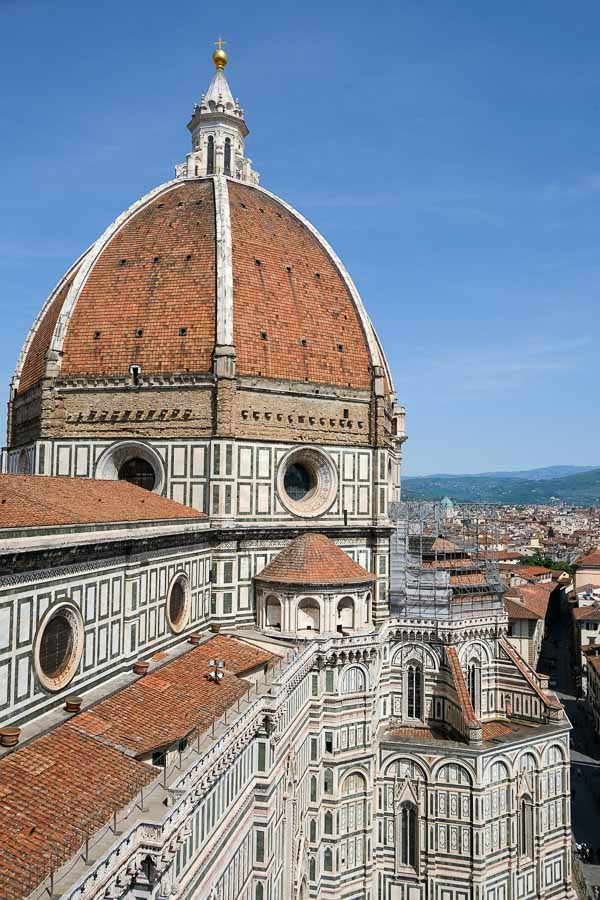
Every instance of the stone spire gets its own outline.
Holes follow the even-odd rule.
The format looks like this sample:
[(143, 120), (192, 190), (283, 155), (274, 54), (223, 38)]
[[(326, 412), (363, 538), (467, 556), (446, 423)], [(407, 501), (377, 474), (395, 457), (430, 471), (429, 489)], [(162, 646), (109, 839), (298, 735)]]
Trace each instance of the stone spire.
[(216, 71), (207, 91), (201, 98), (200, 104), (195, 104), (191, 119), (187, 126), (192, 135), (192, 151), (188, 154), (184, 163), (176, 166), (176, 177), (199, 177), (216, 174), (223, 174), (242, 181), (258, 185), (259, 175), (252, 168), (250, 159), (244, 157), (244, 141), (249, 132), (244, 120), (244, 112), (238, 100), (234, 99), (224, 72), (228, 59), (223, 47), (224, 42), (219, 37), (213, 57)]

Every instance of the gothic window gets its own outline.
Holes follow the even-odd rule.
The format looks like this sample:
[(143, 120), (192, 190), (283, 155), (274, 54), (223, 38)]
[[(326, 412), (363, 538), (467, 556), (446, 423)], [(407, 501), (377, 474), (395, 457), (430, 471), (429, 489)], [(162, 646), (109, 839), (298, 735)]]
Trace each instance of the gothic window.
[(324, 833), (329, 835), (333, 834), (333, 816), (331, 811), (326, 811), (324, 818)]
[(333, 771), (329, 768), (325, 768), (323, 775), (323, 787), (324, 793), (329, 794), (333, 794)]
[(225, 138), (224, 159), (224, 171), (225, 175), (231, 175), (231, 142), (230, 138)]
[(533, 859), (533, 810), (532, 801), (529, 796), (525, 796), (520, 800), (519, 813), (519, 851), (520, 855)]
[(324, 852), (323, 859), (323, 867), (324, 871), (329, 872), (333, 872), (333, 856), (331, 848), (326, 848)]
[(474, 661), (468, 665), (468, 689), (472, 705), (475, 712), (477, 715), (479, 712), (480, 695), (481, 681), (481, 673), (479, 661)]
[(417, 850), (417, 819), (415, 805), (407, 802), (402, 804), (400, 811), (400, 861), (401, 865), (416, 868)]
[(316, 881), (316, 861), (314, 857), (311, 857), (309, 861), (309, 881)]
[(264, 894), (264, 888), (262, 883), (261, 882), (257, 882), (255, 888), (255, 900), (263, 900)]
[(311, 802), (317, 802), (317, 780), (315, 776), (312, 775), (310, 785), (310, 798)]
[(214, 138), (209, 135), (207, 143), (207, 174), (209, 175), (214, 174)]
[(309, 842), (315, 843), (317, 839), (316, 819), (311, 819), (309, 825)]
[(357, 666), (353, 666), (346, 671), (343, 676), (341, 693), (345, 694), (348, 693), (364, 692), (366, 689), (366, 678), (363, 670)]
[(422, 667), (417, 663), (412, 663), (408, 666), (407, 675), (407, 714), (408, 718), (417, 719), (422, 719), (422, 704), (423, 682)]

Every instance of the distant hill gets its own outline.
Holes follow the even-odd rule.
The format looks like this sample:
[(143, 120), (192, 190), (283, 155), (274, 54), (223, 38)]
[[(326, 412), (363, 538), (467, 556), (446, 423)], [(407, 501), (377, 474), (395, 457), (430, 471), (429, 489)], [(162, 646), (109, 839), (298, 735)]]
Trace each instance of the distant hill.
[[(525, 477), (525, 473), (494, 473), (475, 475), (445, 475), (406, 477), (402, 479), (402, 495), (404, 499), (441, 499), (446, 496), (456, 501), (507, 504), (545, 504), (555, 500), (579, 506), (600, 505), (600, 468), (587, 469), (559, 477)], [(576, 468), (572, 467), (550, 467), (546, 469), (531, 470), (531, 474), (545, 472), (554, 469)]]
[(459, 476), (442, 473), (438, 473), (428, 476), (407, 476), (410, 477), (443, 478), (467, 477), (480, 478), (511, 478), (533, 480), (544, 480), (593, 471), (600, 468), (600, 466), (585, 466), (556, 465), (546, 467), (524, 470), (512, 471), (508, 470), (477, 473), (468, 473)]

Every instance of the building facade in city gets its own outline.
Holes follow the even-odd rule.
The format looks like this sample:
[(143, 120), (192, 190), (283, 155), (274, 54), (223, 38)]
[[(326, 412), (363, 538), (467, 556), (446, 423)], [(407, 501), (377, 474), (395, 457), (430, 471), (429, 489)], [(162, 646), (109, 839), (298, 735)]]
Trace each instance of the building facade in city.
[(245, 153), (246, 118), (223, 73), (228, 58), (219, 45), (212, 84), (191, 115), (192, 149), (171, 180), (135, 203), (74, 263), (43, 306), (22, 348), (11, 386), (7, 442), (0, 479), (0, 783), (6, 838), (0, 857), (0, 893), (7, 897), (61, 896), (73, 900), (193, 900), (502, 900), (571, 897), (569, 723), (558, 700), (510, 642), (501, 584), (493, 566), (442, 532), (454, 519), (426, 512), (415, 532), (399, 502), (404, 417), (382, 347), (354, 283), (328, 243), (302, 215), (264, 188)]

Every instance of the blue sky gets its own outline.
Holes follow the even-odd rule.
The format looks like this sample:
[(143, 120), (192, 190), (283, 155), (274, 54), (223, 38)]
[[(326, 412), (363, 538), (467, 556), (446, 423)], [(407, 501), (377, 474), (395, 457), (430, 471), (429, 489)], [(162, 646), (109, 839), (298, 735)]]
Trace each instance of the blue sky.
[(400, 400), (407, 408), (406, 473), (464, 472), (531, 467), (559, 463), (600, 464), (599, 370), (600, 322), (600, 5), (596, 2), (433, 0), (393, 3), (228, 3), (212, 7), (183, 0), (176, 4), (147, 0), (106, 0), (101, 4), (69, 0), (0, 0), (0, 98), (3, 213), (0, 217), (0, 380), (3, 404), (19, 347), (42, 301), (68, 265), (128, 205), (153, 186), (167, 179), (188, 149), (187, 119), (213, 74), (210, 55), (219, 32), (228, 40), (230, 85), (244, 105), (251, 134), (246, 147), (266, 186), (302, 210), (330, 240), (352, 273), (387, 350)]

